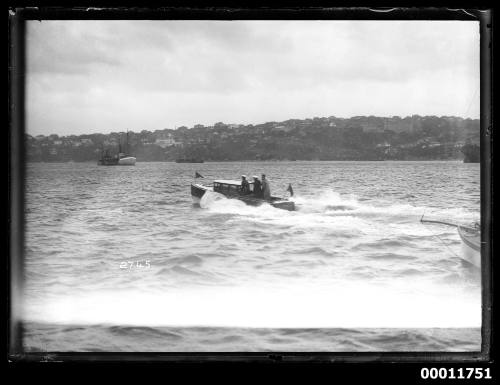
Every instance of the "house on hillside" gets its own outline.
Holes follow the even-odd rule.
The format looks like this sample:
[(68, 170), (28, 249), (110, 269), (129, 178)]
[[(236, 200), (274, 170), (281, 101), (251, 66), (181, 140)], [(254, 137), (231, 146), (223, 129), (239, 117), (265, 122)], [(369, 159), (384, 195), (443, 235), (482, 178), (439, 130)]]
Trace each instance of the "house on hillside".
[(88, 146), (93, 145), (93, 141), (90, 139), (84, 138), (80, 140), (81, 144), (85, 146)]
[(271, 130), (271, 132), (275, 133), (278, 132), (283, 132), (287, 133), (293, 130), (293, 127), (282, 125), (276, 125), (278, 126), (274, 126)]
[(181, 141), (177, 141), (171, 134), (167, 134), (167, 135), (156, 139), (154, 143), (155, 144), (163, 148), (169, 147), (172, 146), (181, 146), (183, 143)]

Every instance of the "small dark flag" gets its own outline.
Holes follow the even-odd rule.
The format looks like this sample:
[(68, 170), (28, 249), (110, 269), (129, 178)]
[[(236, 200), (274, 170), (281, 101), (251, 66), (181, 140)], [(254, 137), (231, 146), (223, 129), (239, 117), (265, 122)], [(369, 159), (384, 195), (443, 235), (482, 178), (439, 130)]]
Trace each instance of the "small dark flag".
[(202, 175), (197, 172), (195, 172), (195, 178), (204, 178)]
[(293, 189), (291, 185), (290, 183), (287, 189), (288, 192), (290, 192), (290, 196), (293, 196), (294, 194)]

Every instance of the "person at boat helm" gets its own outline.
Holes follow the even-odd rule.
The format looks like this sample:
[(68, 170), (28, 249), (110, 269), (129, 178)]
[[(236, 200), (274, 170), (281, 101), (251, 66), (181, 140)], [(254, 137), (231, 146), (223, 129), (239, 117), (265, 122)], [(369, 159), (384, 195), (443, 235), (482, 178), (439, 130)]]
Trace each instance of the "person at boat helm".
[(262, 196), (262, 185), (260, 180), (259, 180), (258, 176), (253, 176), (254, 183), (253, 184), (253, 193), (255, 197), (261, 198)]
[(242, 175), (242, 178), (240, 190), (241, 194), (247, 194), (250, 192), (250, 188), (249, 183), (246, 178), (246, 175)]
[(264, 199), (269, 200), (270, 200), (271, 197), (270, 186), (265, 174), (262, 174), (262, 195)]

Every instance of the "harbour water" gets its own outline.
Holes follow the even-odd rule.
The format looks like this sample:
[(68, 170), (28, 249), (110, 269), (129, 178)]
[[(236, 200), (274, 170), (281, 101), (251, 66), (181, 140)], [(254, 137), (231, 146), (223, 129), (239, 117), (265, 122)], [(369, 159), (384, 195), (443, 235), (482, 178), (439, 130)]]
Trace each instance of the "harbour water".
[[(26, 225), (24, 313), (25, 325), (23, 344), (27, 351), (211, 351), (479, 351), (481, 342), (481, 291), (480, 270), (461, 260), (461, 242), (455, 227), (420, 223), (421, 217), (466, 224), (479, 219), (480, 203), (479, 165), (456, 162), (294, 162), (137, 163), (136, 167), (105, 167), (90, 163), (27, 164), (25, 221)], [(273, 195), (285, 196), (288, 183), (292, 183), (297, 211), (290, 212), (265, 205), (254, 207), (213, 194), (204, 197), (200, 207), (193, 206), (189, 190), (196, 171), (206, 177), (201, 182), (265, 173), (269, 178)]]

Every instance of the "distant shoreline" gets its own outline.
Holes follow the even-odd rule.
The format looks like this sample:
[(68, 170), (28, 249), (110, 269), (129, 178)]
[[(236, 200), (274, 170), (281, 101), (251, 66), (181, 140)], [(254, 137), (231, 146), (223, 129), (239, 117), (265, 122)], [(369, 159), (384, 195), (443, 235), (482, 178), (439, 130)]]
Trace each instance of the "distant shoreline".
[(173, 161), (179, 159), (198, 159), (208, 161), (295, 161), (375, 161), (398, 160), (459, 160), (468, 155), (470, 160), (477, 160), (479, 152), (480, 121), (453, 117), (422, 116), (415, 115), (405, 118), (395, 117), (389, 118), (369, 116), (362, 116), (345, 119), (333, 116), (309, 119), (291, 119), (280, 122), (268, 122), (256, 125), (227, 124), (218, 122), (211, 126), (196, 125), (191, 128), (184, 126), (173, 129), (130, 131), (123, 133), (74, 135), (61, 137), (57, 135), (25, 136), (26, 160), (38, 162), (95, 161), (104, 154), (115, 156), (124, 151), (136, 157), (137, 161)]

